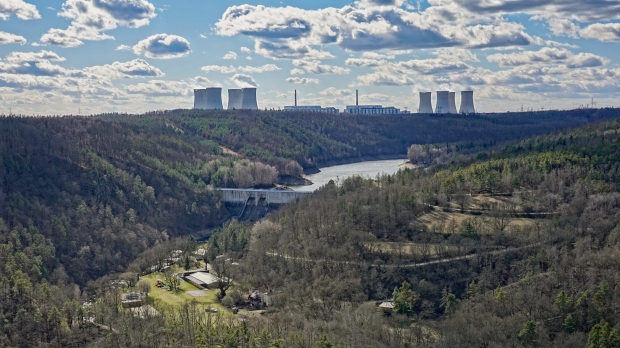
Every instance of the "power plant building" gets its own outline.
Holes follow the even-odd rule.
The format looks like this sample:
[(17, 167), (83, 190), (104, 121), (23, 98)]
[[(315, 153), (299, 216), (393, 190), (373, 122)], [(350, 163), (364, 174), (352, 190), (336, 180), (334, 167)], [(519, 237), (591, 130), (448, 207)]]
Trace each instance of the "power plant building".
[(221, 94), (222, 92), (222, 88), (216, 87), (201, 89), (194, 89), (194, 109), (209, 109), (222, 110), (223, 106)]
[(464, 114), (473, 114), (477, 111), (475, 111), (473, 95), (473, 91), (462, 91), (461, 94), (461, 104), (460, 108), (459, 113)]
[(396, 114), (400, 114), (400, 110), (394, 107), (384, 107), (381, 105), (357, 105), (353, 106), (346, 106), (345, 113), (350, 114), (376, 114), (378, 115), (383, 114), (383, 115), (387, 114), (392, 115)]
[(439, 114), (443, 114), (450, 113), (449, 92), (447, 91), (437, 91), (436, 94), (437, 98), (436, 102), (435, 113)]
[(257, 88), (243, 88), (242, 91), (242, 104), (241, 109), (246, 109), (257, 110), (258, 108), (257, 103), (256, 92)]
[(455, 97), (456, 92), (449, 92), (449, 99), (450, 113), (452, 114), (456, 114), (457, 112)]
[(241, 109), (242, 107), (242, 103), (243, 93), (242, 89), (228, 89), (228, 105), (227, 109), (230, 110), (237, 109)]
[(420, 97), (420, 102), (419, 106), (418, 113), (426, 114), (430, 114), (433, 113), (432, 102), (431, 100), (432, 94), (431, 92), (421, 92), (419, 93)]
[(310, 112), (317, 112), (334, 114), (338, 114), (339, 110), (333, 107), (328, 107), (324, 108), (320, 106), (284, 106), (284, 111)]

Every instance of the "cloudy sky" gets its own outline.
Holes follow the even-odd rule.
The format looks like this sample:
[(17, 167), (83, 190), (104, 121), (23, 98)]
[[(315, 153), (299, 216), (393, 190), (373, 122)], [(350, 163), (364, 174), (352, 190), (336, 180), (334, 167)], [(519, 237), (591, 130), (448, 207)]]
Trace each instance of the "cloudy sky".
[(293, 103), (293, 90), (298, 89), (299, 104), (343, 107), (354, 102), (355, 89), (360, 89), (360, 103), (387, 105), (417, 111), (419, 91), (474, 89), (478, 112), (515, 111), (521, 108), (570, 109), (588, 103), (593, 97), (598, 106), (620, 106), (620, 0), (319, 0), (249, 1), (176, 0), (0, 0), (0, 113), (45, 114), (87, 114), (112, 111), (131, 112), (192, 107), (194, 88), (220, 86), (224, 88), (223, 99), (226, 104), (226, 88), (258, 86), (259, 108), (276, 108)]

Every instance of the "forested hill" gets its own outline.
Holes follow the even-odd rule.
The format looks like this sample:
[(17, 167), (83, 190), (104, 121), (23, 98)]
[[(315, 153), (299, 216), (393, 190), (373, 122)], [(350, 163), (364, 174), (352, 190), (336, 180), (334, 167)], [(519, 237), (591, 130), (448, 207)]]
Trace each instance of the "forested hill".
[[(324, 327), (332, 340), (344, 340), (353, 346), (372, 341), (375, 347), (400, 346), (404, 343), (424, 347), (618, 347), (620, 343), (620, 192), (620, 119), (612, 119), (573, 130), (527, 139), (493, 153), (448, 165), (432, 166), (426, 169), (406, 170), (376, 180), (356, 178), (328, 184), (316, 193), (284, 208), (252, 229), (248, 239), (254, 240), (240, 262), (250, 287), (269, 287), (278, 293), (282, 316), (274, 315), (273, 321), (283, 320), (287, 315), (303, 315), (315, 325)], [(411, 317), (410, 326), (389, 319), (384, 322), (410, 335), (406, 338), (390, 336), (392, 331), (375, 328), (379, 333), (336, 322), (353, 322), (367, 299), (378, 301), (392, 297), (401, 318)], [(346, 309), (334, 314), (332, 308), (346, 308), (358, 308), (348, 313)], [(292, 334), (293, 329), (279, 337)]]
[(228, 215), (205, 184), (200, 175), (211, 175), (204, 165), (222, 157), (214, 154), (220, 150), (215, 144), (185, 141), (166, 129), (148, 131), (91, 118), (66, 117), (62, 118), (0, 118), (0, 217), (4, 222), (0, 224), (0, 243), (8, 243), (10, 250), (0, 251), (1, 267), (13, 271), (20, 269), (26, 274), (32, 274), (35, 281), (49, 276), (61, 264), (74, 282), (81, 284), (109, 273), (123, 270), (124, 266), (146, 248), (172, 237), (219, 225)]
[(282, 158), (295, 160), (305, 168), (341, 161), (355, 161), (362, 157), (391, 156), (405, 156), (410, 144), (449, 143), (484, 143), (489, 144), (509, 140), (520, 139), (537, 134), (544, 134), (560, 128), (570, 128), (605, 119), (620, 116), (620, 109), (603, 109), (583, 110), (477, 115), (470, 116), (454, 115), (419, 115), (415, 114), (394, 116), (378, 115), (337, 115), (275, 111), (248, 111), (176, 110), (152, 113), (138, 116), (124, 115), (100, 115), (102, 119), (156, 130), (171, 126), (187, 135), (203, 137), (247, 156), (256, 158), (276, 166)]

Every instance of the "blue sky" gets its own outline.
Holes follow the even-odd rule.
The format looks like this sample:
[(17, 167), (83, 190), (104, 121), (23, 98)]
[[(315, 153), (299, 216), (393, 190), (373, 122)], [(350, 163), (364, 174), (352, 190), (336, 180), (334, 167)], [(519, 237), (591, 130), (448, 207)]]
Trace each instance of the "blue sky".
[(360, 89), (360, 103), (394, 106), (416, 112), (418, 105), (418, 91), (474, 90), (478, 112), (515, 111), (520, 108), (571, 109), (595, 100), (598, 106), (620, 106), (620, 0), (467, 0), (249, 1), (175, 0), (3, 0), (0, 4), (0, 113), (45, 114), (88, 114), (104, 112), (131, 112), (192, 107), (194, 87), (223, 86), (225, 103), (227, 88), (257, 86), (259, 108), (276, 108), (293, 103), (293, 90), (297, 88), (299, 104), (343, 107), (354, 102), (355, 89)]

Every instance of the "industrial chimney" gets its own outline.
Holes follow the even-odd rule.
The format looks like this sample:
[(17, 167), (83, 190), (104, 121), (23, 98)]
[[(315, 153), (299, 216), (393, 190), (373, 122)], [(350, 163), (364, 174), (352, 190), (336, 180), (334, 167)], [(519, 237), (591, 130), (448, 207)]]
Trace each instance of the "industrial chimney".
[(460, 111), (458, 111), (462, 114), (473, 114), (477, 111), (475, 111), (473, 96), (474, 91), (462, 91), (461, 94), (461, 102)]
[(242, 93), (242, 89), (228, 89), (228, 110), (237, 109), (241, 109), (242, 107), (242, 99), (243, 95)]
[(356, 90), (356, 106), (359, 106), (359, 97), (358, 90)]
[(243, 88), (242, 91), (242, 109), (251, 109), (256, 110), (258, 109), (257, 102), (256, 93), (257, 89), (253, 87), (254, 88)]
[(213, 88), (199, 89), (194, 90), (195, 95), (194, 108), (197, 109), (217, 109), (222, 110), (223, 106), (221, 94), (221, 88), (217, 87), (211, 87)]
[(419, 106), (418, 113), (429, 114), (433, 113), (432, 102), (431, 100), (432, 94), (431, 92), (421, 92), (419, 93), (420, 97), (420, 102)]
[(437, 96), (436, 105), (435, 109), (435, 113), (440, 114), (450, 113), (449, 95), (449, 91), (438, 91), (436, 92)]
[(457, 112), (455, 97), (456, 92), (449, 92), (449, 101), (450, 111), (448, 111), (452, 114), (456, 114)]
[(297, 92), (295, 88), (294, 97), (294, 106), (297, 106)]

